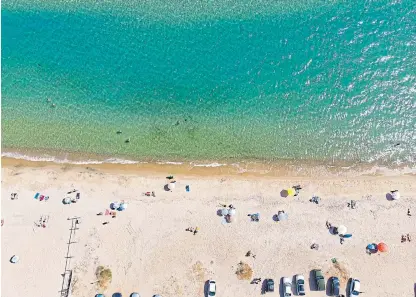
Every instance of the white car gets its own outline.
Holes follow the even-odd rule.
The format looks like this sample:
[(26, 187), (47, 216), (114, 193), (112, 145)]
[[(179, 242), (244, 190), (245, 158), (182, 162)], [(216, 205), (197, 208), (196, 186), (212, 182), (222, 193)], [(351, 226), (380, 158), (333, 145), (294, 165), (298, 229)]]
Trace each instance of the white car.
[(296, 294), (299, 296), (305, 296), (305, 280), (303, 275), (298, 274), (298, 275), (295, 276), (296, 284)]
[(214, 280), (210, 280), (209, 282), (208, 295), (211, 296), (215, 296), (216, 294), (216, 282)]
[(283, 285), (283, 295), (284, 297), (288, 297), (292, 296), (291, 291), (291, 279), (287, 277), (283, 277), (282, 281)]
[(350, 291), (350, 296), (358, 296), (360, 293), (360, 281), (357, 279), (352, 278), (351, 281), (350, 288), (349, 293)]

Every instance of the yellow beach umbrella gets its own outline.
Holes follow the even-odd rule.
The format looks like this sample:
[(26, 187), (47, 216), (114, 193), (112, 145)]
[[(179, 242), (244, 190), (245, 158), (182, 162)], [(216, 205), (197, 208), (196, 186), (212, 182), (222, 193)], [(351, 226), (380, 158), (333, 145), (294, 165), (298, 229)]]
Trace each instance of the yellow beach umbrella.
[(288, 196), (292, 196), (295, 195), (296, 191), (295, 193), (295, 189), (291, 188), (289, 189), (287, 189)]

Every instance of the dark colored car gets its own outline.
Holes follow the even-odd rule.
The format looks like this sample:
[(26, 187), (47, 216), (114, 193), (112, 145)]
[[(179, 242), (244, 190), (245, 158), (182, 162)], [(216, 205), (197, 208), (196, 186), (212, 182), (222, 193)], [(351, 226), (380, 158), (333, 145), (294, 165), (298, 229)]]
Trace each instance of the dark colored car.
[(340, 291), (340, 283), (338, 278), (336, 277), (332, 277), (331, 280), (331, 289), (330, 291), (331, 295), (338, 296)]
[(315, 279), (316, 285), (318, 291), (325, 291), (325, 280), (321, 270), (319, 269), (315, 269), (314, 268), (313, 273)]
[(274, 280), (272, 279), (267, 279), (266, 284), (266, 292), (274, 292)]

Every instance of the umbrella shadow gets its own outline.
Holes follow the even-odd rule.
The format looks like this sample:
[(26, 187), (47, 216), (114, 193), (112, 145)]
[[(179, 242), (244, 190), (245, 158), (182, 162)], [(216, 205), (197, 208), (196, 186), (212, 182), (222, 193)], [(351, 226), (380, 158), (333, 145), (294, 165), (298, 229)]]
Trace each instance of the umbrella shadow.
[(167, 191), (172, 191), (169, 189), (169, 185), (167, 183), (164, 187), (164, 190)]
[(415, 297), (416, 297), (416, 282), (414, 285), (414, 293)]
[(386, 199), (389, 201), (393, 201), (394, 200), (391, 193), (390, 192), (386, 194)]
[(224, 216), (222, 214), (222, 210), (220, 209), (218, 209), (216, 213), (217, 213), (218, 216)]
[(287, 198), (289, 195), (288, 191), (285, 189), (283, 189), (280, 193), (281, 197), (283, 198)]
[(274, 214), (272, 218), (274, 220), (272, 221), (278, 222), (279, 220), (278, 219), (278, 215), (276, 214)]

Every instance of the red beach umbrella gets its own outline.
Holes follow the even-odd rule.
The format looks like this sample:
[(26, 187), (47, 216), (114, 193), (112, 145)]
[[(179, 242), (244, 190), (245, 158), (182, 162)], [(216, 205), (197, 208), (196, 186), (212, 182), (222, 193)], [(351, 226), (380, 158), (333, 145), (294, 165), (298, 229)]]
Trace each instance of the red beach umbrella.
[(388, 250), (388, 246), (384, 243), (382, 242), (377, 245), (378, 251), (383, 252), (387, 252)]

